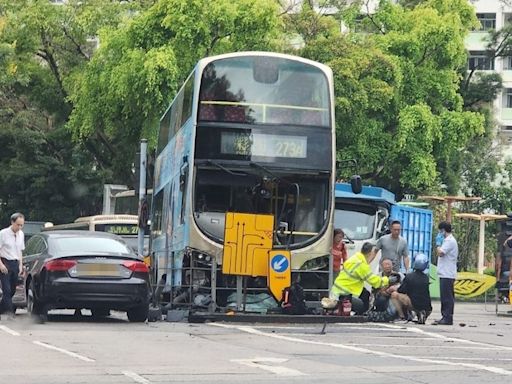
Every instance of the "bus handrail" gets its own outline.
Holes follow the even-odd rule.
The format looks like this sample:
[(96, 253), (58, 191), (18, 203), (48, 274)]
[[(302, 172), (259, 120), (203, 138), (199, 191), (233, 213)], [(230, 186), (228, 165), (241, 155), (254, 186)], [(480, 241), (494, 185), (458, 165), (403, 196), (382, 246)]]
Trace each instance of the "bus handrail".
[(327, 111), (327, 108), (313, 107), (301, 106), (281, 104), (271, 104), (255, 103), (241, 102), (221, 101), (205, 100), (200, 102), (201, 104), (208, 105), (215, 105), (238, 106), (255, 106), (264, 108), (271, 108), (292, 109), (310, 111)]

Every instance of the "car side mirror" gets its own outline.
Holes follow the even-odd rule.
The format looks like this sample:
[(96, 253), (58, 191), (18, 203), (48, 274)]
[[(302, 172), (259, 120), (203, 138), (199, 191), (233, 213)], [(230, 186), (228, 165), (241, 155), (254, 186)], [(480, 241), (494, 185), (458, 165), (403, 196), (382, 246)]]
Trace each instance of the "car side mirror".
[(362, 192), (362, 181), (360, 176), (358, 175), (353, 175), (350, 182), (352, 191), (353, 193), (358, 194)]

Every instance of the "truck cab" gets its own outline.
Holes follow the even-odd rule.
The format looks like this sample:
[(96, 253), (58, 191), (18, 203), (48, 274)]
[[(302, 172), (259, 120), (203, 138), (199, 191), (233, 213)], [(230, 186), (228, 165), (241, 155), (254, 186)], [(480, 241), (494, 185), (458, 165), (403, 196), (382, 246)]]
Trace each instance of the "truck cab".
[[(407, 240), (411, 264), (416, 254), (423, 253), (431, 260), (433, 214), (430, 210), (409, 206), (401, 202), (396, 202), (394, 194), (384, 188), (368, 186), (363, 186), (361, 193), (357, 194), (353, 193), (349, 183), (337, 183), (335, 187), (335, 202), (334, 227), (344, 229), (347, 251), (349, 257), (361, 249), (363, 243), (369, 241), (375, 244), (380, 237), (388, 232), (390, 221), (399, 220), (401, 224), (401, 235)], [(372, 263), (372, 268), (377, 272), (380, 259), (380, 253)]]
[(335, 203), (334, 224), (335, 228), (340, 228), (344, 231), (346, 244), (349, 257), (361, 249), (363, 243), (369, 241), (375, 243), (379, 237), (386, 233), (392, 206), (396, 203), (394, 194), (381, 187), (364, 186), (361, 193), (357, 194), (352, 192), (350, 184), (346, 183), (337, 183), (335, 189)]

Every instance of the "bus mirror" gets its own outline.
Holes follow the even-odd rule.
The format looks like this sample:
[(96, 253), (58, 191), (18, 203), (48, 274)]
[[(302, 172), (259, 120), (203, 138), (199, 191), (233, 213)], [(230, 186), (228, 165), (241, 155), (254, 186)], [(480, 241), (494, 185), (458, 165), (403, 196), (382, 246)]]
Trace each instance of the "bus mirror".
[(254, 59), (253, 70), (253, 78), (256, 82), (260, 83), (269, 84), (274, 84), (278, 81), (279, 77), (279, 72), (278, 61), (272, 58), (264, 57), (257, 57)]
[(351, 183), (350, 181), (352, 191), (353, 193), (358, 194), (362, 192), (362, 181), (360, 176), (358, 175), (353, 175), (351, 178)]

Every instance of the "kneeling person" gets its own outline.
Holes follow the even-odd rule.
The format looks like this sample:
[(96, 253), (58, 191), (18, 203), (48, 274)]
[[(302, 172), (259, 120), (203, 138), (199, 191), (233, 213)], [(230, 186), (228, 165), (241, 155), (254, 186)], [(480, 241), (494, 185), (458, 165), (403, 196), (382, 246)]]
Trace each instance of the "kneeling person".
[(369, 265), (375, 257), (374, 247), (372, 243), (367, 242), (363, 244), (361, 251), (352, 256), (344, 263), (344, 267), (340, 272), (333, 285), (330, 292), (330, 299), (338, 301), (340, 296), (346, 296), (351, 295), (352, 299), (352, 309), (356, 314), (360, 315), (369, 310), (370, 292), (363, 288), (365, 282), (369, 283), (373, 288), (380, 288), (388, 285), (392, 279), (394, 283), (393, 277), (381, 277), (373, 273)]
[(407, 320), (407, 316), (410, 310), (416, 312), (419, 324), (424, 324), (427, 317), (431, 314), (432, 310), (429, 288), (429, 277), (423, 271), (428, 267), (428, 258), (423, 254), (418, 254), (415, 258), (413, 266), (414, 271), (406, 275), (397, 292), (392, 293), (391, 299), (400, 317)]

